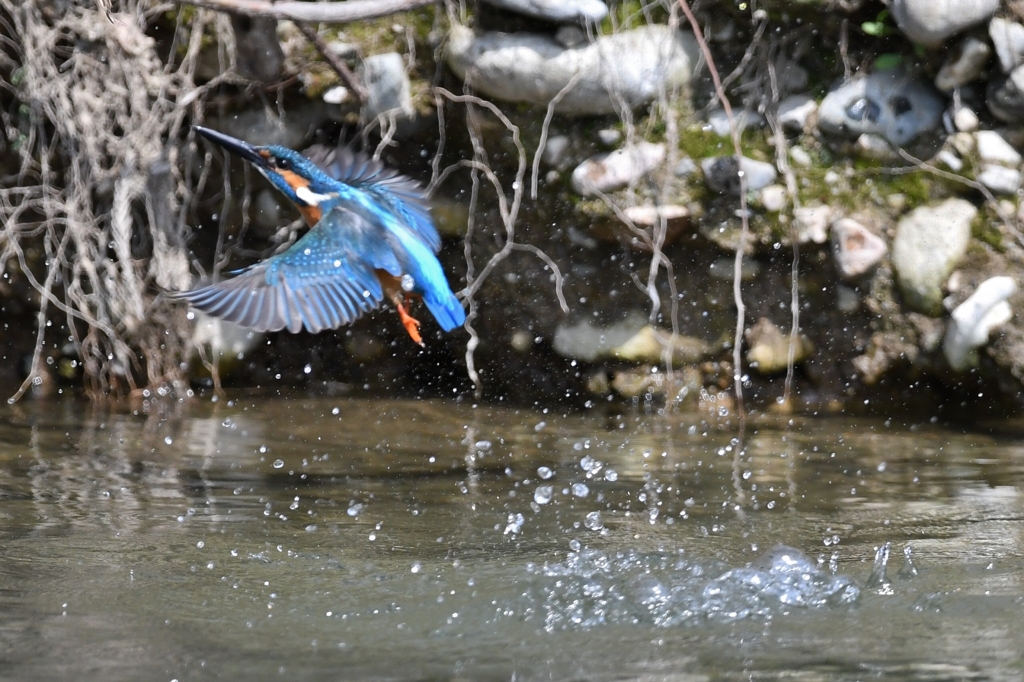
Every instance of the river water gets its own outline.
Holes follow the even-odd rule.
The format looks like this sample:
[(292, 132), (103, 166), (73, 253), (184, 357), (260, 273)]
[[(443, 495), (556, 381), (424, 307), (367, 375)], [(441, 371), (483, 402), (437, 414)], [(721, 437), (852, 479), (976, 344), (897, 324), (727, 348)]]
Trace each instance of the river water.
[(739, 439), (735, 425), (688, 413), (563, 414), (441, 402), (239, 396), (143, 415), (92, 413), (79, 402), (25, 403), (0, 408), (0, 680), (696, 680), (779, 679), (1020, 680), (1024, 675), (1024, 451), (1013, 432), (997, 435), (878, 420), (753, 420)]

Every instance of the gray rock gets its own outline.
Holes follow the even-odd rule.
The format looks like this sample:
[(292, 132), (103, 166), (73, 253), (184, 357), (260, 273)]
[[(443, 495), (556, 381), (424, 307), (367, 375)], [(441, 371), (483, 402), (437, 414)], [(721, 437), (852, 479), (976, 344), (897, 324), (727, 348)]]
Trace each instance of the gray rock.
[(935, 78), (935, 86), (941, 91), (948, 93), (971, 82), (979, 79), (991, 55), (992, 51), (988, 44), (973, 37), (967, 37), (962, 41), (958, 54), (946, 61)]
[(999, 276), (985, 280), (972, 295), (952, 312), (943, 343), (943, 350), (948, 362), (954, 370), (961, 371), (978, 362), (975, 349), (987, 344), (991, 331), (1011, 320), (1012, 310), (1007, 300), (1016, 290), (1016, 284), (1011, 277)]
[(542, 161), (549, 166), (560, 168), (565, 160), (565, 154), (569, 147), (571, 141), (569, 137), (565, 135), (554, 135), (547, 139), (542, 155)]
[(983, 22), (993, 15), (999, 6), (999, 0), (891, 0), (889, 9), (900, 30), (914, 41), (926, 46), (938, 46), (948, 37), (959, 33), (973, 25)]
[(1024, 120), (1024, 64), (1013, 70), (1007, 77), (990, 81), (986, 94), (986, 104), (993, 115), (1005, 122), (1014, 123)]
[(917, 208), (899, 221), (892, 247), (892, 264), (903, 299), (910, 308), (931, 315), (939, 315), (942, 310), (942, 287), (952, 271), (964, 256), (971, 236), (971, 223), (978, 211), (969, 201), (954, 198), (935, 205)]
[(959, 132), (972, 132), (977, 130), (980, 124), (978, 116), (973, 110), (967, 107), (962, 106), (956, 110), (953, 116), (954, 125)]
[(828, 240), (828, 230), (836, 211), (830, 206), (821, 205), (817, 206), (803, 206), (794, 210), (793, 214), (795, 230), (797, 234), (798, 242), (802, 244), (810, 242), (821, 244)]
[(883, 136), (875, 134), (862, 134), (857, 139), (855, 143), (855, 149), (858, 156), (868, 159), (886, 161), (898, 159), (899, 155), (895, 151), (889, 144)]
[(587, 43), (588, 39), (587, 34), (577, 25), (562, 25), (556, 32), (554, 37), (556, 42), (563, 47), (569, 49), (579, 47)]
[(383, 114), (397, 113), (408, 118), (413, 116), (414, 110), (412, 102), (410, 81), (405, 66), (405, 61), (400, 54), (394, 52), (372, 55), (362, 61), (362, 75), (363, 83), (367, 90), (367, 99), (360, 114), (364, 121), (372, 120)]
[(573, 171), (571, 182), (574, 190), (585, 196), (612, 191), (635, 182), (658, 167), (663, 162), (666, 155), (666, 145), (646, 142), (641, 142), (636, 145), (624, 147), (615, 151), (586, 160)]
[(552, 344), (555, 351), (564, 357), (590, 362), (610, 355), (612, 349), (620, 346), (635, 336), (647, 325), (647, 316), (639, 312), (631, 312), (623, 321), (603, 326), (596, 325), (585, 319), (573, 325), (562, 323), (556, 329)]
[(778, 109), (778, 121), (785, 129), (796, 132), (801, 132), (806, 128), (811, 116), (815, 114), (818, 108), (817, 102), (812, 98), (806, 95), (795, 95), (786, 98), (780, 102)]
[(600, 22), (608, 14), (608, 7), (600, 0), (483, 0), (487, 4), (520, 14), (553, 22)]
[(1009, 73), (1024, 63), (1024, 25), (997, 17), (989, 23), (989, 33), (997, 56), (1004, 73)]
[(1022, 160), (1022, 155), (997, 132), (993, 130), (984, 130), (976, 133), (976, 146), (979, 157), (983, 162), (1003, 164), (1009, 166), (1018, 166)]
[(920, 134), (938, 127), (941, 121), (943, 106), (942, 100), (929, 85), (896, 71), (883, 71), (847, 81), (825, 97), (818, 108), (818, 126), (825, 132), (844, 135), (854, 138), (866, 133), (880, 134), (893, 145), (904, 146)]
[(993, 192), (999, 194), (1014, 194), (1021, 188), (1022, 176), (1019, 170), (995, 164), (983, 164), (981, 172), (977, 175), (976, 180)]
[(447, 64), (460, 78), (469, 80), (478, 92), (501, 100), (546, 106), (579, 72), (585, 75), (563, 97), (556, 106), (556, 112), (572, 116), (584, 116), (617, 113), (620, 99), (630, 106), (637, 106), (653, 99), (666, 89), (687, 87), (698, 59), (698, 49), (692, 35), (661, 25), (651, 25), (597, 38), (595, 42), (576, 49), (565, 49), (550, 37), (525, 33), (508, 34), (491, 32), (477, 35), (469, 28), (456, 24), (450, 28)]
[(687, 156), (681, 158), (673, 169), (673, 174), (677, 177), (685, 177), (692, 174), (697, 170), (697, 166), (691, 157)]
[(832, 251), (838, 272), (845, 281), (855, 279), (871, 271), (885, 256), (888, 250), (885, 241), (857, 221), (848, 218), (844, 218), (837, 221), (832, 225), (831, 238)]
[[(739, 133), (748, 128), (755, 129), (763, 127), (765, 120), (759, 113), (743, 109), (745, 110), (733, 110), (733, 117)], [(716, 109), (708, 115), (707, 125), (718, 137), (731, 137), (731, 129), (727, 113), (721, 109)]]
[(740, 192), (740, 184), (739, 171), (743, 171), (746, 181), (747, 192), (760, 190), (774, 182), (777, 176), (777, 171), (772, 164), (745, 157), (738, 163), (735, 156), (727, 157), (713, 157), (705, 158), (701, 163), (707, 185), (713, 190), (717, 192), (738, 196)]

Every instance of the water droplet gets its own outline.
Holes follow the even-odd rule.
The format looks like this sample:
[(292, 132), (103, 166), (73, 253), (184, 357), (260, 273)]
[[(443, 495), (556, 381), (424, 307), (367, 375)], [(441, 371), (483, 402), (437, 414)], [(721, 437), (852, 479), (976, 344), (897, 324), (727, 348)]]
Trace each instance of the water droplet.
[(312, 370), (312, 369), (311, 365), (307, 364), (306, 364), (303, 369), (303, 370), (305, 374), (310, 374)]
[(417, 562), (413, 563), (410, 569), (411, 572), (415, 574), (420, 573), (422, 570), (422, 565), (421, 563), (417, 561)]
[(546, 466), (542, 466), (537, 469), (537, 473), (540, 478), (544, 480), (548, 480), (554, 475), (554, 471), (550, 468)]
[(166, 445), (170, 445), (173, 443), (173, 439), (169, 436), (168, 436), (164, 438), (164, 441)]
[(544, 429), (547, 425), (546, 421), (541, 421), (536, 424), (534, 428), (535, 432), (539, 432)]
[(336, 415), (340, 414), (340, 408), (338, 407), (334, 407), (332, 410), (332, 415)]
[(538, 504), (543, 505), (548, 503), (551, 501), (553, 494), (553, 486), (547, 485), (540, 485), (535, 489), (534, 496), (534, 501)]
[(618, 477), (618, 473), (613, 469), (607, 469), (604, 474), (605, 480), (612, 482), (617, 481)]
[(275, 469), (279, 469), (283, 468), (284, 464), (283, 460), (279, 459), (278, 459), (273, 462), (273, 466)]
[(573, 484), (571, 490), (573, 495), (577, 497), (586, 497), (589, 493), (589, 487), (581, 482)]
[(577, 539), (572, 539), (569, 544), (571, 551), (579, 551), (581, 548), (581, 544)]

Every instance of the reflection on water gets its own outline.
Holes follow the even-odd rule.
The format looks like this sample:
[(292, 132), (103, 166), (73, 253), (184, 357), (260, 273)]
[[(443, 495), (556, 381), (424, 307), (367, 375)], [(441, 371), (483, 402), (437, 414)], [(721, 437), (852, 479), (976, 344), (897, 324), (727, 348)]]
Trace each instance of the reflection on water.
[[(162, 416), (81, 415), (81, 404), (16, 405), (0, 411), (0, 679), (525, 679), (723, 679), (810, 676), (816, 679), (1018, 679), (1024, 669), (1024, 629), (1018, 625), (1024, 601), (1024, 449), (1011, 439), (876, 422), (797, 421), (780, 430), (767, 423), (750, 428), (745, 442), (693, 415), (572, 416), (438, 403), (247, 398)], [(871, 563), (887, 542), (893, 547), (889, 573)], [(899, 569), (907, 546), (919, 571)]]

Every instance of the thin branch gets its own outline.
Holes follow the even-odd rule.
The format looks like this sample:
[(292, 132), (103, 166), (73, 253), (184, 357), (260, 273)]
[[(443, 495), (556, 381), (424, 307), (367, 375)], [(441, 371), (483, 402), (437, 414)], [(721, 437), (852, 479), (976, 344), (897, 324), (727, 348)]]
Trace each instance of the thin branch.
[[(366, 102), (368, 95), (367, 90), (339, 56), (332, 50), (314, 28), (307, 23), (299, 21), (296, 25), (309, 42), (313, 45), (352, 93), (360, 105)], [(276, 7), (288, 3), (279, 3)]]
[(345, 2), (320, 3), (304, 2), (292, 0), (274, 3), (267, 0), (178, 0), (182, 4), (189, 4), (214, 10), (252, 16), (259, 16), (299, 22), (318, 22), (339, 24), (377, 18), (434, 4), (434, 0), (349, 0)]

